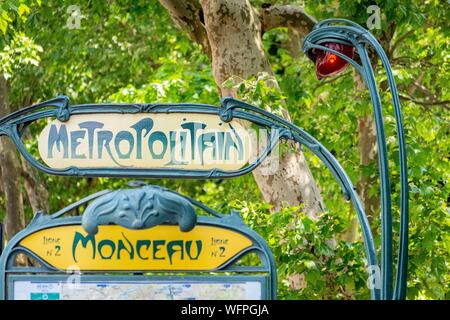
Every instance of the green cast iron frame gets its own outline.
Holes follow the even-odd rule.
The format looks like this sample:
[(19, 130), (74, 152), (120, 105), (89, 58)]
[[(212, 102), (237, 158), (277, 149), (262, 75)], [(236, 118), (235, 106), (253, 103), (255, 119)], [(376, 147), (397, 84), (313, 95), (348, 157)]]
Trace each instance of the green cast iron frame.
[[(164, 276), (155, 274), (164, 273), (164, 271), (154, 270), (94, 271), (84, 270), (80, 275), (80, 280), (99, 281), (156, 281), (160, 280), (184, 282), (192, 280), (206, 282), (213, 282), (257, 281), (261, 283), (261, 299), (276, 299), (277, 293), (277, 273), (274, 258), (269, 247), (263, 238), (244, 223), (238, 212), (233, 211), (229, 214), (222, 214), (189, 197), (164, 188), (165, 191), (182, 197), (209, 216), (198, 216), (197, 225), (213, 226), (231, 230), (240, 233), (252, 242), (251, 246), (238, 253), (224, 264), (213, 270), (183, 270), (171, 271), (171, 273), (183, 273), (183, 275), (176, 275)], [(20, 245), (21, 240), (36, 232), (58, 226), (81, 225), (82, 216), (64, 216), (71, 211), (88, 204), (94, 200), (104, 197), (114, 192), (114, 190), (103, 190), (80, 200), (51, 215), (38, 212), (28, 226), (13, 237), (9, 242), (0, 258), (0, 300), (12, 298), (11, 284), (13, 280), (51, 280), (66, 279), (72, 274), (66, 271), (54, 268), (34, 253)], [(14, 267), (15, 256), (22, 253), (36, 260), (41, 265), (38, 267)], [(256, 253), (261, 263), (259, 266), (236, 265), (236, 262), (250, 253)], [(139, 276), (134, 275), (126, 275), (131, 272), (143, 274)], [(211, 271), (218, 275), (210, 275)], [(188, 274), (187, 279), (184, 274)], [(134, 191), (139, 189), (130, 189)]]
[[(195, 178), (199, 179), (230, 178), (246, 174), (254, 170), (271, 152), (277, 143), (282, 139), (294, 140), (312, 151), (331, 171), (341, 187), (346, 199), (351, 200), (356, 210), (361, 225), (368, 263), (373, 270), (378, 266), (374, 242), (369, 223), (360, 200), (351, 181), (339, 163), (331, 153), (313, 137), (301, 128), (278, 116), (246, 103), (228, 97), (223, 99), (220, 107), (210, 105), (192, 104), (94, 104), (69, 106), (69, 98), (62, 96), (18, 111), (0, 120), (0, 135), (8, 135), (17, 146), (20, 152), (34, 167), (48, 174), (67, 176), (104, 177), (174, 178)], [(266, 147), (251, 164), (238, 170), (226, 171), (217, 169), (207, 170), (188, 170), (169, 168), (140, 169), (118, 168), (97, 169), (72, 167), (60, 170), (47, 167), (33, 157), (25, 147), (21, 138), (26, 128), (33, 122), (39, 119), (54, 117), (62, 121), (68, 121), (71, 115), (80, 114), (101, 114), (104, 113), (155, 113), (216, 114), (224, 123), (236, 119), (245, 120), (270, 130), (270, 138)], [(377, 299), (379, 289), (372, 287), (372, 298)]]
[[(333, 53), (346, 61), (356, 68), (363, 78), (369, 91), (372, 103), (376, 127), (376, 132), (378, 148), (378, 158), (380, 177), (382, 239), (381, 254), (381, 299), (406, 299), (408, 253), (408, 183), (407, 160), (405, 142), (399, 98), (392, 70), (388, 59), (382, 47), (373, 35), (356, 23), (343, 19), (328, 19), (317, 24), (314, 29), (304, 40), (304, 52), (308, 54), (313, 50), (322, 50)], [(400, 177), (400, 221), (399, 244), (395, 290), (392, 292), (393, 281), (392, 232), (392, 209), (390, 189), (388, 161), (386, 141), (384, 126), (381, 100), (374, 73), (368, 52), (368, 47), (372, 47), (380, 58), (386, 73), (392, 98), (396, 122), (399, 153)], [(361, 63), (323, 45), (331, 42), (340, 43), (354, 47)]]
[[(68, 97), (60, 96), (54, 99), (22, 109), (0, 119), (0, 136), (4, 135), (10, 137), (16, 145), (20, 153), (36, 168), (46, 173), (65, 176), (111, 177), (168, 178), (191, 178), (200, 179), (231, 178), (247, 174), (259, 166), (271, 153), (279, 140), (292, 140), (307, 148), (320, 159), (332, 173), (342, 189), (345, 197), (353, 203), (361, 228), (369, 268), (374, 278), (379, 267), (371, 228), (361, 202), (350, 179), (334, 156), (318, 141), (304, 130), (278, 116), (246, 103), (229, 97), (222, 99), (220, 107), (211, 105), (183, 103), (179, 104), (98, 104), (70, 105)], [(245, 120), (270, 131), (270, 137), (267, 145), (253, 162), (238, 170), (226, 171), (218, 169), (204, 170), (188, 170), (169, 168), (130, 169), (116, 168), (103, 168), (99, 169), (71, 167), (63, 170), (49, 168), (33, 157), (24, 146), (22, 135), (31, 123), (44, 118), (56, 118), (62, 122), (70, 120), (71, 115), (82, 114), (101, 114), (103, 113), (165, 113), (210, 114), (217, 115), (223, 122), (229, 122), (234, 119)], [(406, 156), (399, 100), (394, 79), (386, 55), (377, 41), (368, 31), (349, 21), (341, 19), (331, 19), (319, 23), (304, 40), (304, 52), (317, 49), (331, 52), (352, 64), (363, 76), (370, 93), (373, 106), (377, 132), (377, 140), (379, 148), (378, 156), (380, 171), (380, 183), (382, 218), (381, 274), (382, 280), (381, 289), (375, 285), (370, 285), (371, 299), (405, 299), (407, 271), (408, 219), (408, 190)], [(393, 264), (392, 253), (392, 219), (389, 176), (386, 141), (385, 137), (380, 98), (373, 71), (367, 52), (367, 45), (372, 46), (379, 55), (387, 74), (393, 101), (398, 131), (400, 162), (401, 206), (400, 237), (395, 291), (392, 295), (393, 278), (392, 273)], [(361, 59), (361, 64), (336, 51), (323, 46), (327, 42), (338, 42), (355, 47), (357, 55)]]

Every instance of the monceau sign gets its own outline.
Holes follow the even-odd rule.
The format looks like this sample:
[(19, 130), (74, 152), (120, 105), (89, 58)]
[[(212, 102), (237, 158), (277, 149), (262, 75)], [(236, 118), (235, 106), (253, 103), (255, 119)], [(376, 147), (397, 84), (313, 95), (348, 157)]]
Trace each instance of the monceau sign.
[(87, 234), (79, 224), (53, 227), (38, 231), (22, 239), (19, 245), (34, 253), (43, 261), (51, 267), (62, 270), (71, 270), (75, 265), (78, 270), (165, 270), (169, 271), (200, 270), (215, 270), (221, 268), (240, 254), (251, 247), (253, 242), (243, 234), (224, 227), (205, 225), (197, 225), (191, 232), (182, 232), (176, 225), (161, 225), (148, 229), (134, 230), (115, 225), (99, 226), (99, 231), (96, 235)]
[(208, 169), (219, 168), (225, 170), (235, 170), (239, 169), (249, 162), (251, 146), (251, 138), (248, 131), (238, 121), (222, 122), (217, 115), (209, 114), (161, 113), (146, 114), (96, 113), (98, 114), (74, 114), (65, 122), (55, 120), (47, 124), (40, 135), (38, 145), (40, 157), (51, 168), (62, 169), (74, 166), (80, 168), (166, 168), (189, 169)]

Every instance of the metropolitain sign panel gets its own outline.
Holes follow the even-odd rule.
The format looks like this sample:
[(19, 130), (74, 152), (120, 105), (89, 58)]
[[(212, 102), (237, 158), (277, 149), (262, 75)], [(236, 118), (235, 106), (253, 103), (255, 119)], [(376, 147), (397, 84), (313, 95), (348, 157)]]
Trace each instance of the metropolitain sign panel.
[(20, 241), (19, 245), (29, 250), (51, 267), (62, 270), (131, 270), (179, 271), (190, 270), (205, 271), (218, 269), (230, 262), (241, 253), (252, 247), (253, 242), (242, 233), (218, 226), (198, 225), (190, 232), (181, 232), (178, 226), (172, 225), (162, 225), (142, 230), (133, 230), (113, 225), (99, 226), (99, 232), (95, 235), (88, 235), (80, 225), (68, 225), (48, 228), (32, 233)]
[(217, 115), (210, 114), (162, 113), (138, 113), (132, 114), (106, 113), (72, 115), (68, 121), (64, 122), (57, 120), (48, 123), (39, 136), (38, 148), (41, 159), (50, 167), (56, 169), (64, 169), (72, 166), (79, 168), (129, 168), (144, 169), (159, 168), (200, 169), (205, 170), (217, 168), (224, 170), (237, 170), (245, 166), (251, 157), (252, 141), (249, 131), (238, 121), (223, 122)]

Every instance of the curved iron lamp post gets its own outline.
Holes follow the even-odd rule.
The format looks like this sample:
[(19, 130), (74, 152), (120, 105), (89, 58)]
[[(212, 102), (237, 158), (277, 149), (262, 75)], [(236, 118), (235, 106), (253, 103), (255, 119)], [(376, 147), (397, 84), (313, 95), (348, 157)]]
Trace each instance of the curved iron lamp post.
[[(26, 160), (35, 167), (45, 173), (66, 176), (103, 177), (176, 178), (212, 179), (237, 177), (253, 171), (268, 156), (279, 141), (285, 139), (297, 142), (304, 146), (317, 156), (333, 174), (343, 191), (346, 198), (352, 202), (355, 208), (361, 227), (371, 279), (374, 275), (371, 268), (375, 268), (375, 279), (377, 283), (379, 265), (370, 226), (360, 200), (350, 179), (334, 156), (317, 140), (301, 128), (288, 121), (257, 107), (229, 97), (222, 99), (220, 107), (211, 105), (186, 103), (164, 104), (102, 104), (70, 105), (68, 96), (59, 97), (17, 111), (0, 119), (0, 136), (4, 135), (10, 137)], [(61, 122), (67, 122), (73, 116), (83, 115), (120, 114), (137, 114), (135, 113), (156, 114), (196, 114), (215, 115), (222, 121), (226, 123), (241, 119), (248, 121), (260, 128), (269, 130), (270, 134), (267, 145), (254, 161), (243, 167), (232, 170), (213, 169), (165, 168), (158, 167), (134, 168), (102, 166), (96, 167), (78, 167), (73, 165), (63, 168), (57, 168), (46, 165), (27, 150), (22, 138), (24, 131), (35, 121), (47, 118), (55, 118)], [(370, 33), (356, 24), (342, 19), (331, 19), (317, 24), (315, 28), (305, 39), (304, 50), (315, 63), (319, 77), (329, 76), (341, 72), (348, 64), (352, 64), (362, 75), (370, 91), (376, 123), (379, 155), (381, 189), (382, 229), (381, 265), (382, 287), (370, 286), (372, 299), (404, 299), (406, 287), (408, 231), (408, 189), (406, 157), (399, 100), (394, 80), (388, 60), (380, 45)], [(395, 292), (392, 292), (393, 277), (392, 270), (392, 220), (387, 151), (380, 98), (366, 46), (372, 46), (381, 58), (386, 71), (392, 95), (398, 131), (401, 176), (401, 218), (399, 252)], [(4, 289), (0, 280), (0, 294)], [(359, 58), (354, 60), (355, 51)], [(71, 208), (80, 204), (75, 204), (66, 208)], [(63, 213), (55, 213), (56, 217)]]
[[(406, 152), (399, 99), (395, 82), (387, 56), (381, 46), (372, 34), (354, 22), (343, 19), (328, 19), (317, 24), (311, 33), (307, 35), (304, 41), (303, 49), (310, 59), (316, 63), (316, 71), (319, 78), (336, 74), (344, 70), (349, 63), (356, 68), (363, 78), (370, 93), (375, 118), (380, 178), (381, 206), (381, 238), (382, 243), (381, 250), (381, 296), (373, 298), (390, 299), (405, 299), (406, 295), (408, 252), (408, 185)], [(369, 46), (373, 48), (380, 58), (386, 73), (392, 97), (396, 121), (399, 152), (401, 194), (400, 199), (400, 221), (399, 244), (395, 290), (393, 291), (392, 225), (392, 211), (386, 141), (381, 101), (375, 78), (374, 72), (369, 58), (368, 51)], [(352, 57), (359, 57), (358, 61)]]

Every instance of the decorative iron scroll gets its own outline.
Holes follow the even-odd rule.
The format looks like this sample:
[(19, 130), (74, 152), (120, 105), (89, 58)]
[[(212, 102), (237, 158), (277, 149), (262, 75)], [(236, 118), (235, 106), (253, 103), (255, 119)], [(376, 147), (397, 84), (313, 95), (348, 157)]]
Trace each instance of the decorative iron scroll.
[(96, 234), (98, 231), (98, 226), (111, 224), (120, 225), (129, 229), (141, 229), (150, 228), (165, 223), (178, 224), (181, 231), (186, 232), (191, 231), (194, 227), (197, 221), (197, 217), (194, 209), (190, 202), (181, 196), (157, 186), (145, 186), (140, 189), (119, 190), (99, 198), (89, 205), (86, 209), (82, 219), (82, 225), (85, 231), (90, 234)]

